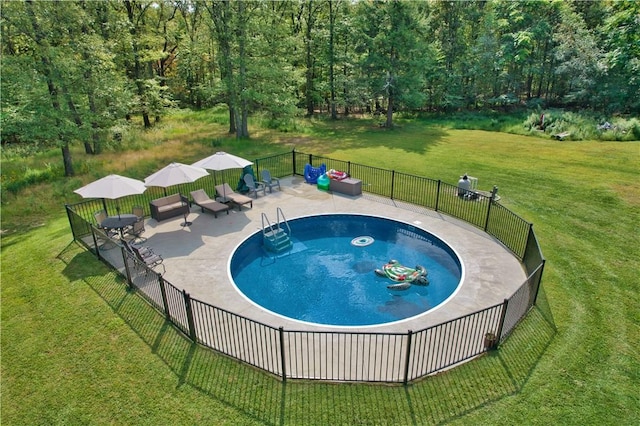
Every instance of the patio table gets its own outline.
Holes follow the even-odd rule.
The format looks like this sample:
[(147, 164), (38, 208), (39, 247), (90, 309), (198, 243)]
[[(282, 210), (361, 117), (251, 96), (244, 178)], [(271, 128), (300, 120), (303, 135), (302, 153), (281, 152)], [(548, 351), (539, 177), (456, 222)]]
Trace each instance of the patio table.
[(138, 220), (138, 216), (131, 214), (122, 214), (117, 216), (110, 216), (103, 220), (100, 225), (102, 228), (118, 230), (122, 239), (124, 237), (123, 232), (124, 228), (132, 225)]

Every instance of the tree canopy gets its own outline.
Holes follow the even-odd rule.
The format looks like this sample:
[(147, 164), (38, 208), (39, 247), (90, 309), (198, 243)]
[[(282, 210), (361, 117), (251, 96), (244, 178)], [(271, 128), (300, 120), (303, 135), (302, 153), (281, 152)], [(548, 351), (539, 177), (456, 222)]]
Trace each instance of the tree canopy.
[(67, 150), (70, 143), (83, 143), (87, 152), (101, 152), (101, 143), (113, 135), (113, 129), (137, 114), (149, 128), (172, 106), (203, 108), (223, 104), (229, 109), (229, 131), (239, 137), (249, 137), (248, 117), (262, 112), (274, 126), (281, 126), (297, 115), (329, 112), (332, 119), (358, 111), (385, 114), (385, 125), (391, 128), (394, 111), (448, 111), (535, 106), (588, 109), (605, 114), (637, 114), (640, 110), (640, 3), (635, 1), (530, 1), (486, 0), (416, 2), (395, 0), (324, 0), (248, 1), (204, 0), (2, 1), (2, 52), (2, 142), (48, 144)]

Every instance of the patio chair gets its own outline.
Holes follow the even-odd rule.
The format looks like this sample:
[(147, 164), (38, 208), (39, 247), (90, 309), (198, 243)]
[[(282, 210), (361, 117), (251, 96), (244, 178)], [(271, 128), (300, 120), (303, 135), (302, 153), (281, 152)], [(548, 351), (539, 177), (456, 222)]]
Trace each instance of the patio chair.
[(132, 214), (136, 215), (139, 218), (144, 218), (144, 210), (142, 206), (136, 205), (132, 207)]
[(123, 234), (127, 239), (127, 236), (131, 236), (128, 242), (140, 240), (142, 242), (147, 240), (140, 235), (145, 231), (144, 220), (144, 210), (142, 206), (136, 205), (132, 207), (132, 214), (138, 217), (138, 220), (132, 225), (128, 227), (123, 230)]
[(220, 202), (214, 200), (209, 197), (207, 193), (202, 189), (190, 192), (194, 204), (200, 207), (203, 213), (206, 210), (212, 212), (216, 218), (218, 213), (225, 211), (229, 215), (229, 206)]
[(107, 237), (112, 238), (116, 237), (118, 234), (118, 232), (114, 230), (102, 227), (102, 222), (108, 217), (106, 211), (102, 209), (94, 213), (94, 218), (96, 223), (96, 227), (104, 233)]
[(241, 210), (241, 206), (249, 203), (252, 209), (252, 199), (244, 195), (234, 192), (227, 182), (223, 183), (223, 184), (214, 186), (218, 195), (222, 200), (222, 202), (232, 202), (238, 206), (239, 210)]
[(269, 188), (271, 194), (273, 186), (277, 186), (279, 191), (280, 189), (281, 191), (280, 182), (278, 178), (276, 178), (272, 177), (269, 170), (264, 168), (261, 172), (262, 179), (262, 183), (267, 187)]
[(255, 198), (257, 199), (258, 195), (258, 191), (261, 190), (263, 191), (263, 195), (266, 195), (266, 191), (265, 186), (262, 182), (256, 182), (254, 179), (253, 175), (247, 173), (244, 177), (245, 184), (247, 185), (249, 192), (247, 193), (251, 194), (255, 194)]
[(127, 241), (132, 242), (138, 241), (142, 242), (146, 241), (146, 238), (141, 236), (141, 235), (145, 230), (144, 222), (144, 218), (139, 218), (133, 225), (124, 230), (125, 239), (130, 236), (131, 238)]

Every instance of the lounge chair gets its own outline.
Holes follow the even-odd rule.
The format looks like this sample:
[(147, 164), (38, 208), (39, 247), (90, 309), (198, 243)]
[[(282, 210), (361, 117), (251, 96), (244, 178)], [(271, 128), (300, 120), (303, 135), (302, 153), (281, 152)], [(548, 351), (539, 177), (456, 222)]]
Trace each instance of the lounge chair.
[(139, 245), (132, 244), (126, 241), (122, 241), (125, 249), (135, 256), (137, 260), (143, 263), (148, 267), (152, 269), (158, 266), (161, 266), (163, 271), (162, 274), (166, 273), (166, 269), (163, 263), (163, 257), (153, 252), (153, 250), (147, 247)]
[(279, 179), (277, 178), (272, 177), (269, 170), (264, 168), (261, 172), (262, 178), (262, 182), (265, 186), (269, 188), (271, 194), (273, 186), (277, 186), (279, 190), (281, 190), (280, 183)]
[(215, 186), (217, 194), (221, 198), (223, 202), (232, 202), (238, 206), (239, 210), (241, 210), (241, 206), (245, 204), (249, 204), (252, 209), (252, 198), (246, 196), (235, 192), (231, 188), (228, 183), (223, 183), (223, 184)]
[(262, 189), (263, 193), (263, 195), (266, 195), (266, 190), (265, 185), (261, 182), (256, 182), (254, 179), (252, 174), (246, 174), (244, 177), (245, 184), (247, 185), (249, 192), (247, 193), (251, 194), (255, 194), (255, 198), (257, 199), (259, 190)]
[(214, 200), (209, 197), (207, 193), (202, 189), (190, 192), (194, 204), (201, 207), (202, 212), (209, 211), (217, 218), (217, 214), (225, 210), (228, 215), (229, 211), (229, 206), (220, 202)]

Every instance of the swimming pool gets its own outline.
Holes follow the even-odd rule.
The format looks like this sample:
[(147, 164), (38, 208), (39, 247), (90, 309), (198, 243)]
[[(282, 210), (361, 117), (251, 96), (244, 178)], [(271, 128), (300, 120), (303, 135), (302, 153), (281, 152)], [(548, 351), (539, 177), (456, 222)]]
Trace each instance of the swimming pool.
[[(415, 317), (435, 308), (453, 295), (462, 280), (462, 265), (454, 250), (436, 236), (410, 224), (375, 216), (348, 214), (329, 214), (297, 218), (289, 221), (293, 245), (289, 251), (278, 255), (263, 249), (263, 236), (261, 231), (250, 236), (235, 249), (229, 264), (229, 272), (238, 291), (253, 303), (273, 313), (292, 319), (311, 323), (338, 326), (368, 326), (390, 323)], [(376, 275), (375, 269), (381, 269), (391, 258), (408, 267), (423, 266), (428, 272), (429, 286), (411, 285), (405, 290), (394, 290), (387, 287), (396, 283), (387, 278)]]

